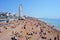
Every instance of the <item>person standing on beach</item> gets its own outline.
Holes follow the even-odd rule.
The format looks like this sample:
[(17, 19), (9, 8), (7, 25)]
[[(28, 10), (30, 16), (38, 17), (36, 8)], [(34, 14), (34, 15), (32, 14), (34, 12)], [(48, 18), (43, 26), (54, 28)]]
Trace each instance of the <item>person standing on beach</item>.
[(9, 14), (6, 14), (6, 23), (10, 22), (9, 21)]

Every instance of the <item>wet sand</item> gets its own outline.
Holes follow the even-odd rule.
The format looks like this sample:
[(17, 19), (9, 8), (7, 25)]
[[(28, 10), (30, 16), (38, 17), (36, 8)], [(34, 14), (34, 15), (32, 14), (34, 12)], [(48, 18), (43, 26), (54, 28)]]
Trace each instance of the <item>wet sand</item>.
[(4, 22), (0, 23), (0, 40), (13, 40), (10, 38), (14, 36), (18, 39), (16, 40), (60, 40), (60, 31), (59, 31), (55, 29), (51, 26), (44, 22), (41, 22), (43, 21), (36, 19), (38, 18), (32, 18), (28, 17), (24, 20), (20, 20), (10, 21), (9, 24), (8, 24)]

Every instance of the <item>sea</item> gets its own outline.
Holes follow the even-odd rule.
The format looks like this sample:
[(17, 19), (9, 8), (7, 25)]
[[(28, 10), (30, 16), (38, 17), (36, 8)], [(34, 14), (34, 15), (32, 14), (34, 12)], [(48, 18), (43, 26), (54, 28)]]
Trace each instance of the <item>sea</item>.
[(41, 18), (39, 19), (51, 25), (54, 25), (54, 28), (60, 31), (60, 19), (53, 19), (45, 18)]

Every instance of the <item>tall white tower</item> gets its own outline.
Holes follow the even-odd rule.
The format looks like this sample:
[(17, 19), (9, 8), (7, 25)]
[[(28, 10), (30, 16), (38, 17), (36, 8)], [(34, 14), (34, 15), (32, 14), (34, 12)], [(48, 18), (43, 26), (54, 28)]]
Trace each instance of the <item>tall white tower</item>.
[(20, 4), (19, 7), (19, 21), (21, 19), (25, 19), (22, 15), (22, 4)]
[(22, 17), (22, 4), (20, 4), (19, 9), (19, 17)]

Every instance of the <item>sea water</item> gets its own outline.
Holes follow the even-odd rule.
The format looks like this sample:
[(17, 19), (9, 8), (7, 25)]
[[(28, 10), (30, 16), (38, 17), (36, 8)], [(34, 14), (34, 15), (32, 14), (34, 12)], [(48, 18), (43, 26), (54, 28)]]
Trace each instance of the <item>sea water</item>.
[(56, 27), (53, 27), (60, 31), (60, 19), (51, 19), (45, 18), (41, 18), (39, 19), (51, 25), (53, 25)]

